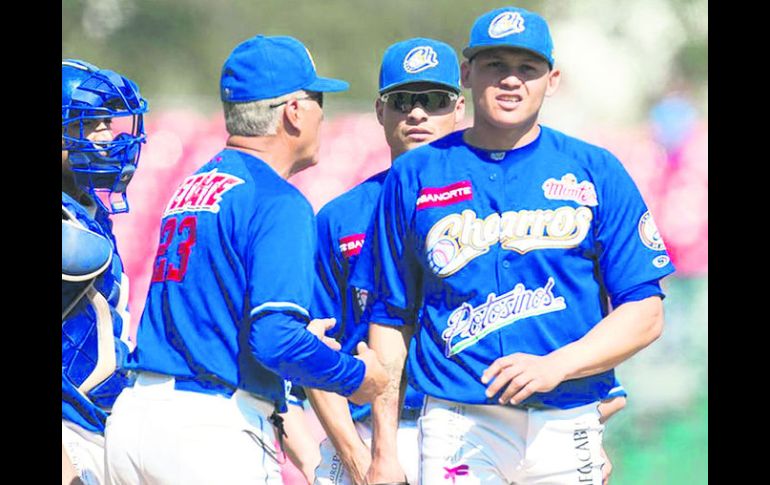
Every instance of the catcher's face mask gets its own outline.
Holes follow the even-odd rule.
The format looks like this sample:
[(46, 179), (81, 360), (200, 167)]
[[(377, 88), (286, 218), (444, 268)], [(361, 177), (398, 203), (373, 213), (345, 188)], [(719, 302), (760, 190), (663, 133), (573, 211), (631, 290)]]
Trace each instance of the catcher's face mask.
[(75, 60), (63, 60), (62, 65), (62, 150), (68, 151), (68, 159), (76, 184), (89, 194), (106, 211), (111, 214), (129, 211), (125, 190), (135, 171), (139, 158), (141, 145), (146, 139), (143, 123), (143, 116), (148, 110), (147, 101), (141, 97), (137, 85), (130, 80), (112, 71), (99, 69), (91, 64)]

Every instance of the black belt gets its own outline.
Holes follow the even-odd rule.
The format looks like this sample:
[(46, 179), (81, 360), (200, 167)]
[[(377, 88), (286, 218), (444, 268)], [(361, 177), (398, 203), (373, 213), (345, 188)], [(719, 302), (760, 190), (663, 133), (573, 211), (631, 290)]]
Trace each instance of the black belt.
[(542, 404), (534, 403), (536, 404), (507, 404), (504, 406), (515, 408), (513, 409), (528, 410), (553, 410), (560, 409), (555, 407)]
[(176, 390), (180, 390), (203, 393), (213, 395), (222, 395), (229, 398), (234, 394), (237, 388), (224, 383), (208, 379), (201, 379), (201, 377), (182, 377), (174, 376), (175, 382), (174, 387)]

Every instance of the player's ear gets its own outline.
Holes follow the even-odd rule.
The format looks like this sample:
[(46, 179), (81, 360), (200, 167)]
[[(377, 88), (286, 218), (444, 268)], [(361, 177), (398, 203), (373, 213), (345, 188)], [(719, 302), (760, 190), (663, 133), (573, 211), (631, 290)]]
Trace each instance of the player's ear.
[(285, 103), (282, 119), (283, 118), (284, 129), (290, 134), (294, 134), (300, 131), (300, 124), (304, 114), (300, 109), (299, 100), (295, 99), (291, 99)]
[(471, 89), (472, 87), (469, 80), (471, 67), (470, 62), (466, 60), (461, 63), (461, 78), (462, 86), (467, 89)]
[(459, 124), (464, 120), (465, 112), (465, 98), (461, 94), (456, 102), (455, 109), (455, 124)]
[(548, 76), (547, 83), (546, 91), (545, 96), (551, 96), (557, 91), (560, 84), (561, 77), (561, 73), (559, 69), (553, 69), (546, 75)]
[(383, 119), (384, 115), (385, 103), (382, 102), (379, 97), (375, 100), (375, 110), (377, 118), (378, 121), (380, 125), (384, 125)]

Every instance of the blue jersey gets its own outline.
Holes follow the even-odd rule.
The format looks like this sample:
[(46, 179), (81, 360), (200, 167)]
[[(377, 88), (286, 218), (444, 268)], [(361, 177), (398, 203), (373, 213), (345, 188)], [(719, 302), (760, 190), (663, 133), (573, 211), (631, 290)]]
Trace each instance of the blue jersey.
[[(326, 204), (317, 214), (318, 236), (315, 265), (316, 275), (311, 311), (314, 318), (336, 317), (336, 325), (326, 333), (340, 342), (344, 352), (353, 352), (359, 342), (367, 340), (368, 324), (362, 318), (366, 308), (367, 292), (348, 285), (351, 270), (364, 244), (365, 234), (381, 192), (383, 183), (388, 171), (386, 170), (371, 177), (357, 186)], [(421, 409), (424, 395), (408, 385), (404, 405), (406, 409)], [(354, 420), (362, 420), (371, 413), (371, 404), (361, 406), (350, 403), (351, 413)]]
[[(103, 434), (106, 417), (120, 391), (131, 382), (130, 374), (124, 368), (128, 351), (128, 328), (130, 324), (127, 308), (128, 296), (128, 278), (124, 273), (108, 214), (97, 206), (93, 216), (84, 206), (62, 191), (62, 212), (63, 220), (106, 242), (112, 250), (104, 268), (94, 274), (72, 279), (63, 266), (62, 288), (62, 419), (72, 422), (89, 431)], [(82, 247), (73, 247), (71, 257), (88, 259), (89, 255), (77, 255), (78, 251), (88, 250)]]
[[(404, 154), (395, 161), (387, 180), (350, 284), (371, 290), (372, 321), (392, 325), (418, 324), (409, 348), (408, 369), (414, 387), (433, 397), (472, 404), (496, 404), (498, 396), (487, 398), (480, 374), (497, 358), (517, 352), (544, 355), (581, 338), (608, 313), (609, 308), (662, 293), (658, 280), (674, 271), (659, 234), (638, 189), (620, 163), (610, 152), (542, 126), (538, 137), (527, 146), (507, 151), (488, 151), (467, 145), (460, 131)], [(533, 394), (524, 404), (567, 409), (606, 398), (616, 385), (613, 370), (592, 376), (565, 381), (550, 392)]]
[(294, 383), (349, 395), (361, 384), (365, 371), (364, 363), (350, 356), (331, 350), (305, 329), (312, 290), (312, 269), (316, 230), (311, 206), (298, 190), (283, 179), (264, 161), (236, 150), (225, 149), (183, 181), (165, 208), (161, 223), (160, 242), (145, 308), (138, 331), (137, 347), (130, 360), (133, 368), (169, 375), (206, 386), (244, 389), (275, 403), (279, 411), (285, 411), (284, 378)]

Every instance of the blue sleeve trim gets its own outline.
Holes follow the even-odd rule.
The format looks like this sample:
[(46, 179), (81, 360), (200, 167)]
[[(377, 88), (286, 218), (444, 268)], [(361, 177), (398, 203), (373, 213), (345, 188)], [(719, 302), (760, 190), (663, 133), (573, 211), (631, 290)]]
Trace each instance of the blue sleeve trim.
[(611, 399), (617, 397), (627, 397), (628, 394), (623, 386), (617, 386), (613, 388), (607, 393), (607, 397), (604, 399)]
[(252, 309), (250, 313), (250, 317), (254, 317), (263, 312), (286, 312), (284, 311), (297, 312), (309, 320), (310, 316), (308, 310), (296, 304), (289, 302), (266, 302)]
[(615, 308), (625, 303), (636, 301), (640, 301), (651, 296), (658, 296), (662, 299), (664, 299), (665, 295), (660, 286), (659, 280), (656, 280), (645, 282), (632, 287), (621, 292), (613, 296), (612, 303)]

